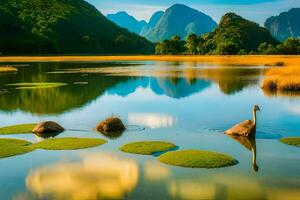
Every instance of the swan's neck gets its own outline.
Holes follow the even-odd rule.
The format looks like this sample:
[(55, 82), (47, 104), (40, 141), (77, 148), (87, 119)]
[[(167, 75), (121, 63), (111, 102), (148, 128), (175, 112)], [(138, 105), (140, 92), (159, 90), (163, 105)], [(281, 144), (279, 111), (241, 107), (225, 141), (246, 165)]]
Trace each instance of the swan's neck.
[(256, 122), (257, 118), (256, 115), (256, 111), (257, 110), (253, 109), (253, 121), (255, 128), (256, 126)]

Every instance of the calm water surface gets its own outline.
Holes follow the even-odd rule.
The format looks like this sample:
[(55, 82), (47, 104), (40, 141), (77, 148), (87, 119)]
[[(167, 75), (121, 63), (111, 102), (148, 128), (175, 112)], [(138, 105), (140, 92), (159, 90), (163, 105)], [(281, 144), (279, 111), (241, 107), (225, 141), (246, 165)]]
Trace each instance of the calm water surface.
[[(273, 96), (262, 91), (259, 86), (267, 68), (250, 66), (210, 65), (202, 63), (142, 62), (78, 63), (18, 63), (18, 73), (0, 74), (0, 126), (39, 122), (45, 120), (55, 120), (68, 130), (56, 137), (86, 137), (105, 138), (109, 142), (102, 146), (90, 149), (71, 151), (51, 151), (39, 150), (26, 154), (0, 160), (0, 199), (26, 200), (53, 199), (57, 200), (100, 199), (300, 199), (300, 149), (283, 144), (278, 141), (281, 137), (300, 136), (300, 99), (294, 96)], [(189, 149), (210, 150), (226, 153), (240, 161), (236, 166), (218, 169), (189, 169), (169, 166), (159, 163), (154, 156), (144, 156), (128, 154), (118, 151), (119, 146), (126, 143), (141, 140), (165, 140), (177, 144), (180, 149)], [(258, 119), (257, 141), (238, 140), (224, 135), (223, 131), (235, 124), (252, 117), (252, 106), (257, 103), (261, 108)], [(112, 114), (120, 116), (129, 129), (115, 138), (109, 138), (92, 130), (98, 122)], [(27, 90), (17, 90), (7, 84), (21, 82), (65, 82), (67, 86), (51, 89)], [(35, 142), (43, 139), (31, 134), (0, 136), (25, 139)], [(258, 171), (252, 161), (252, 151), (256, 146)]]

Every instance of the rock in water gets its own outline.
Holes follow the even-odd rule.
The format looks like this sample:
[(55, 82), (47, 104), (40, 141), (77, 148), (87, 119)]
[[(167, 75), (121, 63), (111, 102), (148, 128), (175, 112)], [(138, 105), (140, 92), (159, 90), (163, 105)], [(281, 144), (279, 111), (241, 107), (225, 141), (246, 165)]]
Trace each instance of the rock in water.
[(115, 117), (111, 117), (104, 120), (97, 125), (96, 129), (101, 132), (115, 132), (124, 131), (126, 129), (123, 123), (120, 118)]
[(49, 121), (45, 121), (47, 122), (42, 122), (37, 125), (32, 131), (34, 133), (40, 134), (55, 133), (59, 133), (64, 131), (64, 128), (60, 126), (60, 125), (55, 122)]

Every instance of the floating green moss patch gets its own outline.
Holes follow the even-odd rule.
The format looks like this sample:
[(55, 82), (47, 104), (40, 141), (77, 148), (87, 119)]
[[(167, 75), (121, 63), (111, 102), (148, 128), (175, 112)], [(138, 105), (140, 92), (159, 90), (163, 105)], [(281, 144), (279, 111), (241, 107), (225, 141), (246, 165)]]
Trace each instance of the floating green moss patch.
[(36, 125), (37, 124), (18, 124), (20, 125), (15, 125), (11, 126), (3, 127), (0, 128), (0, 134), (6, 135), (7, 134), (18, 134), (31, 133), (33, 129)]
[(64, 86), (68, 85), (66, 83), (52, 82), (39, 82), (35, 83), (23, 82), (25, 83), (20, 83), (8, 84), (5, 86), (13, 86), (17, 87), (14, 89), (43, 89), (52, 88)]
[(105, 143), (106, 143), (106, 141), (102, 139), (86, 138), (56, 138), (52, 139), (48, 139), (38, 143), (32, 145), (34, 149), (35, 148), (43, 149), (48, 150), (73, 150), (87, 148), (99, 146)]
[(0, 139), (0, 158), (2, 158), (9, 157), (17, 155), (24, 154), (33, 150), (35, 150), (31, 147), (31, 143), (27, 141), (23, 140), (15, 139)]
[(121, 147), (120, 148), (121, 151), (129, 153), (139, 154), (146, 155), (150, 155), (159, 152), (170, 150), (177, 147), (177, 146), (173, 144), (168, 142), (158, 141), (143, 141), (141, 142), (137, 142), (126, 144)]
[(227, 155), (215, 152), (208, 151), (192, 150), (181, 150), (183, 151), (178, 151), (168, 152), (158, 157), (158, 160), (163, 163), (171, 165), (184, 167), (193, 168), (217, 168), (229, 166), (234, 165), (238, 163), (235, 159)]
[(294, 146), (299, 147), (300, 147), (300, 137), (290, 137), (288, 138), (284, 138), (280, 139), (281, 142), (285, 144)]

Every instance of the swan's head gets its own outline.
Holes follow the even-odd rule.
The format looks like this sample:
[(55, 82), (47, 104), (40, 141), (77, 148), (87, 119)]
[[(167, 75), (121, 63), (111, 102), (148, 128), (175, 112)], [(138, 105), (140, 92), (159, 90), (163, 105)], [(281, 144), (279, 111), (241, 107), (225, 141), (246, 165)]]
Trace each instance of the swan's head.
[(258, 105), (255, 105), (254, 108), (255, 111), (260, 111), (260, 109)]

